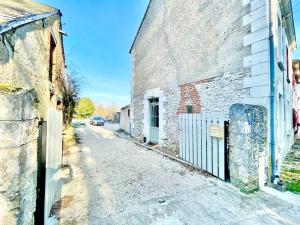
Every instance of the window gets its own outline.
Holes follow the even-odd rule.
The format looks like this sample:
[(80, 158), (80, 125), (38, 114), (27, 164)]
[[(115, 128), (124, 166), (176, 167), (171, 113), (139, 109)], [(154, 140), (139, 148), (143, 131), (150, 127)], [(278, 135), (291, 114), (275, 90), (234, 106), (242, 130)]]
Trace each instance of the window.
[(151, 113), (151, 127), (158, 128), (159, 126), (159, 99), (157, 98), (153, 98), (155, 99), (150, 99)]
[(193, 106), (191, 105), (187, 105), (186, 108), (187, 113), (189, 114), (193, 113)]
[(128, 117), (130, 117), (130, 108), (128, 111)]

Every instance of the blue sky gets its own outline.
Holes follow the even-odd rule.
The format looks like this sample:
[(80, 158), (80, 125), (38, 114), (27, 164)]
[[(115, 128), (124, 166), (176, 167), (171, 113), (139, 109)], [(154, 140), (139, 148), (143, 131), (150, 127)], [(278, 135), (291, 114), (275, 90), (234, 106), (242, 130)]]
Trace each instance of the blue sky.
[(294, 58), (300, 59), (300, 0), (292, 0), (294, 13), (294, 17), (295, 27), (297, 38), (297, 45), (298, 49), (296, 51), (293, 55), (293, 59)]
[[(149, 0), (38, 0), (41, 2), (59, 8), (63, 14), (64, 31), (69, 34), (65, 39), (65, 48), (68, 64), (74, 65), (78, 71), (84, 78), (84, 83), (82, 87), (82, 96), (90, 97), (95, 103), (109, 104), (115, 103), (121, 106), (130, 103), (131, 75), (131, 62), (129, 50), (144, 14)], [(293, 56), (295, 58), (300, 58), (300, 0), (292, 0), (294, 7), (294, 18), (297, 35), (298, 49)]]
[(62, 20), (64, 24), (63, 29), (69, 35), (65, 39), (65, 50), (67, 58), (67, 63), (74, 65), (84, 80), (81, 95), (89, 97), (96, 103), (108, 104), (115, 103), (121, 106), (130, 103), (131, 78), (131, 62), (129, 50), (133, 41), (148, 4), (148, 0), (36, 0), (60, 9), (63, 14)]

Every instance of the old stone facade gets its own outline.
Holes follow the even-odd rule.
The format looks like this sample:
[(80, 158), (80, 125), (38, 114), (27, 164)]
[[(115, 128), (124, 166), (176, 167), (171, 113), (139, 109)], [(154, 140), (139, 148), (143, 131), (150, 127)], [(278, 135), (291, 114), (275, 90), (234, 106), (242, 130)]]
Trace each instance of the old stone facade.
[(36, 210), (38, 162), (38, 151), (39, 121), (47, 121), (47, 113), (50, 108), (55, 109), (61, 108), (62, 98), (60, 83), (64, 76), (65, 65), (64, 61), (63, 40), (61, 32), (60, 11), (28, 0), (21, 1), (3, 0), (0, 4), (0, 143), (0, 200), (1, 204), (0, 211), (0, 224), (34, 225), (34, 214)]
[(1, 204), (0, 211), (0, 220), (2, 224), (34, 224), (34, 219), (33, 215), (35, 211), (37, 179), (37, 151), (38, 125), (38, 112), (37, 105), (38, 101), (37, 96), (34, 91), (26, 91), (22, 90), (5, 93), (0, 90), (0, 139), (1, 144), (0, 151), (0, 200)]
[[(132, 132), (135, 137), (142, 139), (145, 135), (145, 112), (144, 104), (140, 102), (145, 96), (147, 91), (156, 88), (164, 92), (165, 101), (160, 109), (165, 111), (160, 120), (163, 126), (160, 139), (161, 146), (173, 150), (174, 154), (178, 154), (178, 114), (187, 112), (187, 106), (191, 107), (193, 113), (208, 112), (224, 112), (228, 119), (230, 105), (246, 97), (249, 93), (248, 88), (243, 88), (243, 78), (250, 76), (250, 70), (243, 67), (243, 57), (251, 52), (251, 48), (243, 46), (243, 37), (248, 33), (248, 28), (243, 26), (242, 17), (249, 11), (249, 7), (244, 7), (241, 1), (224, 2), (216, 1), (191, 1), (187, 2), (177, 1), (164, 1), (154, 0), (150, 3), (144, 20), (131, 50), (132, 60), (132, 124)], [(210, 34), (205, 36), (203, 32)], [(154, 40), (149, 43), (149, 39)]]
[[(34, 89), (38, 95), (39, 103), (39, 114), (40, 118), (46, 118), (47, 114), (47, 110), (50, 105), (57, 105), (57, 100), (62, 98), (62, 94), (59, 87), (59, 80), (63, 78), (65, 68), (61, 33), (59, 32), (60, 28), (60, 14), (53, 14), (55, 15), (22, 26), (16, 29), (10, 30), (0, 35), (0, 83), (14, 86), (29, 90)], [(52, 72), (50, 72), (50, 54), (52, 54), (53, 60)], [(49, 74), (52, 73), (52, 81), (50, 81)], [(54, 46), (51, 47), (51, 41), (54, 41)]]
[[(293, 143), (294, 136), (292, 125), (292, 100), (293, 96), (291, 60), (292, 53), (295, 49), (295, 31), (293, 25), (290, 0), (272, 1), (241, 0), (237, 1), (211, 1), (151, 0), (130, 52), (132, 57), (132, 133), (136, 138), (150, 142), (159, 130), (159, 143), (162, 149), (172, 150), (172, 154), (178, 155), (179, 146), (178, 135), (179, 131), (178, 122), (178, 115), (182, 113), (216, 113), (229, 120), (229, 110), (231, 106), (238, 103), (264, 106), (267, 111), (267, 143), (265, 147), (264, 156), (268, 160), (259, 166), (268, 168), (270, 156), (270, 146), (276, 146), (275, 156), (276, 168), (280, 169), (281, 161)], [(156, 111), (151, 108), (153, 99), (159, 102), (159, 113), (155, 115)], [(274, 56), (270, 50), (270, 35), (274, 43)], [(270, 138), (272, 132), (275, 136), (275, 144)], [(274, 74), (271, 69), (271, 61), (274, 61)], [(157, 130), (156, 117), (159, 117), (159, 128)], [(275, 92), (271, 94), (271, 87), (275, 86)], [(272, 95), (276, 99), (271, 105)], [(270, 79), (274, 75), (275, 79)]]

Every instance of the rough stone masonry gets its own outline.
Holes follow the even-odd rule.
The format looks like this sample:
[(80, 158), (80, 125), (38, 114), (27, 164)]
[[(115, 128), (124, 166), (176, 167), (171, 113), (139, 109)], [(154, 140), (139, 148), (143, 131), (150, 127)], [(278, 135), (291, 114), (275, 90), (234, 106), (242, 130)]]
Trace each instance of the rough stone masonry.
[[(230, 177), (231, 183), (242, 191), (247, 193), (255, 191), (259, 189), (259, 185), (260, 177), (264, 178), (264, 172), (266, 168), (259, 168), (267, 163), (259, 163), (260, 158), (266, 159), (267, 135), (267, 111), (265, 107), (240, 104), (235, 104), (230, 109), (230, 125), (229, 129), (230, 147)], [(260, 174), (261, 169), (264, 171)]]
[(0, 87), (0, 148), (0, 201), (1, 205), (0, 210), (0, 224), (23, 224), (30, 225), (34, 224), (34, 216), (36, 200), (37, 166), (37, 138), (38, 134), (37, 103), (36, 95), (33, 91), (17, 90), (12, 89), (3, 91)]

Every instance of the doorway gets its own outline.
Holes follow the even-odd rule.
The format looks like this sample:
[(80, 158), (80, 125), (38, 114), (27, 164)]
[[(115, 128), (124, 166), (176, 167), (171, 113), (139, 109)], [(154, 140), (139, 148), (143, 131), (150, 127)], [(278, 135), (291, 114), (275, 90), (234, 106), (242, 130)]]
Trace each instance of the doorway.
[(150, 142), (157, 144), (159, 143), (159, 98), (154, 98), (149, 100), (150, 102), (150, 113), (151, 117), (150, 126)]

